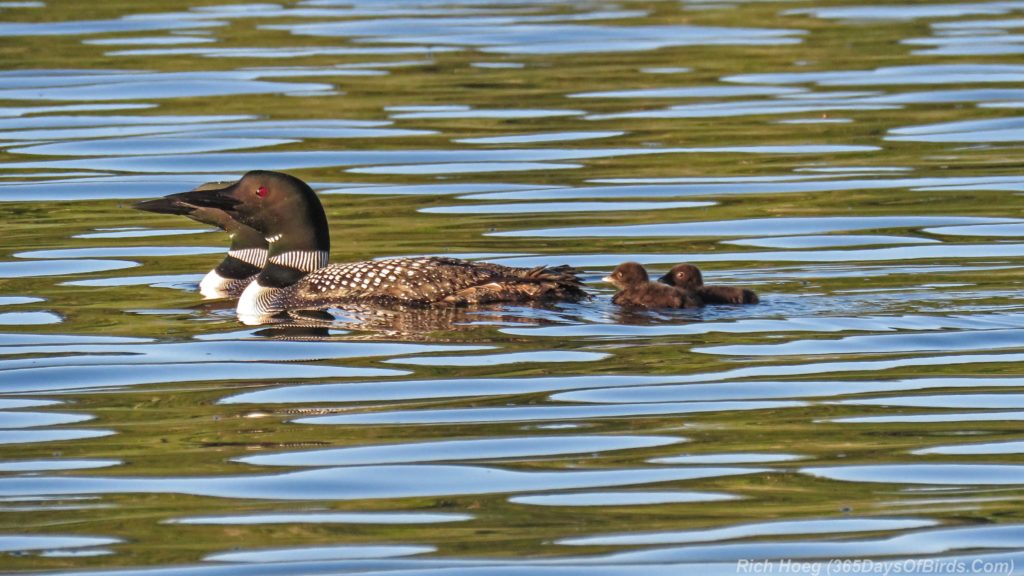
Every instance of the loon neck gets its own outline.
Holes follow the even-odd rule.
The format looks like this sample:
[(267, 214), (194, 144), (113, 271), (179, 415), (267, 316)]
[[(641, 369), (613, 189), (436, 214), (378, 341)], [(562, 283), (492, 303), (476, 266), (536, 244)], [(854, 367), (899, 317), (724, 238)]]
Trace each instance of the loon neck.
[(215, 270), (223, 277), (237, 279), (248, 278), (259, 273), (267, 263), (268, 253), (268, 246), (266, 241), (260, 233), (253, 229), (246, 226), (237, 225), (228, 230), (231, 240), (230, 248), (226, 257)]
[(327, 265), (329, 254), (329, 236), (324, 228), (313, 226), (297, 226), (287, 232), (266, 237), (269, 246), (266, 263), (256, 280), (261, 286), (273, 288), (282, 288), (293, 284), (309, 273)]
[(199, 284), (200, 293), (207, 298), (223, 298), (233, 296), (257, 275), (261, 272), (267, 262), (268, 250), (266, 241), (260, 233), (228, 218), (218, 224), (230, 235), (231, 243), (227, 255), (215, 268), (206, 274)]
[(212, 270), (206, 274), (199, 284), (200, 293), (207, 298), (222, 298), (230, 296), (247, 282), (256, 277), (262, 270), (266, 261), (267, 250), (263, 248), (249, 248), (241, 250), (231, 250), (223, 260)]

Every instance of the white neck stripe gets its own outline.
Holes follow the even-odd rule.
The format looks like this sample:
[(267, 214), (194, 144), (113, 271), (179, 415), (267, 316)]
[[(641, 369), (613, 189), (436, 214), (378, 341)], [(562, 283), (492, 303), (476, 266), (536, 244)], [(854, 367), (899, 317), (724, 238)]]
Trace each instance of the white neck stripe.
[(327, 265), (328, 255), (327, 251), (310, 251), (296, 250), (275, 255), (269, 258), (269, 262), (274, 264), (308, 272), (320, 269)]
[(254, 266), (261, 268), (266, 264), (267, 258), (268, 250), (264, 248), (249, 248), (238, 250), (230, 250), (228, 253), (229, 256)]

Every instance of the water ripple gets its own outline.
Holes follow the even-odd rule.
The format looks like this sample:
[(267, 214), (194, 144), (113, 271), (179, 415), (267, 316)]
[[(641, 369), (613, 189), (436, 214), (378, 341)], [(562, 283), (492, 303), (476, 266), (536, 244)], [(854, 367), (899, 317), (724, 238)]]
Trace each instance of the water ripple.
[(728, 494), (714, 493), (692, 492), (648, 491), (626, 491), (624, 492), (577, 492), (565, 494), (527, 495), (513, 497), (508, 500), (512, 503), (539, 506), (646, 506), (660, 504), (715, 502), (733, 500), (737, 497)]
[(471, 46), (483, 53), (510, 54), (581, 54), (597, 52), (621, 52), (646, 51), (675, 46), (710, 45), (781, 45), (799, 43), (798, 30), (713, 27), (673, 25), (655, 26), (636, 26), (590, 25), (543, 22), (552, 19), (568, 20), (572, 17), (556, 16), (531, 16), (419, 18), (392, 18), (277, 25), (265, 25), (266, 29), (285, 30), (295, 35), (326, 37), (354, 37), (365, 43), (411, 44), (433, 46)]
[(717, 529), (689, 531), (673, 531), (636, 534), (626, 534), (591, 536), (560, 539), (557, 544), (568, 545), (598, 546), (617, 545), (647, 545), (710, 542), (754, 537), (826, 533), (835, 534), (913, 529), (936, 526), (938, 522), (930, 520), (885, 518), (824, 518), (744, 524)]
[(1024, 466), (1018, 465), (983, 464), (882, 464), (878, 465), (859, 465), (803, 468), (800, 472), (816, 477), (844, 481), (896, 484), (956, 485), (1001, 485), (1012, 486), (1024, 483)]
[(909, 216), (835, 217), (796, 218), (775, 218), (634, 225), (621, 226), (554, 228), (539, 230), (523, 230), (491, 233), (492, 236), (510, 237), (533, 236), (556, 237), (610, 237), (707, 236), (755, 236), (790, 235), (796, 233), (812, 233), (904, 227), (944, 226), (953, 225), (1019, 223), (1024, 222), (1016, 219), (949, 216)]
[(454, 513), (422, 512), (296, 512), (294, 513), (272, 513), (239, 515), (201, 516), (173, 519), (165, 522), (169, 524), (198, 525), (247, 525), (312, 523), (317, 524), (377, 524), (390, 525), (429, 524), (467, 521), (473, 519), (473, 515)]
[(435, 496), (454, 494), (487, 494), (632, 485), (760, 473), (763, 469), (718, 467), (625, 469), (591, 471), (525, 472), (499, 468), (443, 465), (393, 465), (338, 468), (323, 468), (271, 475), (160, 478), (130, 477), (16, 477), (0, 478), (0, 496), (127, 493), (173, 493), (238, 499), (242, 498), (284, 500), (355, 500)]
[(909, 334), (852, 336), (837, 340), (807, 340), (790, 342), (783, 344), (751, 345), (731, 345), (693, 348), (695, 352), (718, 354), (756, 356), (823, 355), (882, 353), (931, 352), (941, 351), (950, 352), (980, 350), (1014, 349), (1024, 346), (1024, 330), (979, 330), (922, 334)]
[(667, 445), (685, 440), (678, 437), (632, 436), (598, 436), (592, 435), (578, 436), (562, 435), (558, 436), (522, 436), (511, 438), (485, 438), (477, 439), (378, 445), (249, 456), (238, 458), (237, 461), (255, 465), (272, 466), (328, 466), (402, 463), (536, 457), (580, 453), (591, 453)]
[(394, 545), (344, 545), (342, 546), (290, 548), (228, 552), (209, 555), (203, 560), (220, 562), (261, 563), (350, 559), (377, 558), (387, 558), (429, 553), (437, 550), (432, 546)]
[[(0, 35), (15, 39), (12, 64), (0, 73), (0, 209), (4, 210), (0, 351), (0, 510), (11, 519), (0, 541), (6, 570), (201, 576), (354, 573), (466, 576), (537, 573), (560, 576), (733, 575), (744, 566), (822, 568), (832, 558), (892, 573), (904, 567), (1008, 574), (1024, 563), (1018, 509), (1024, 404), (1021, 274), (1024, 230), (1017, 145), (1024, 140), (1021, 1), (994, 1), (871, 5), (777, 2), (554, 3), (546, 0), (304, 0), (280, 5), (212, 1), (203, 6), (85, 6), (0, 1)], [(574, 264), (593, 299), (577, 303), (436, 310), (330, 310), (335, 321), (312, 327), (277, 323), (255, 329), (238, 325), (230, 302), (201, 302), (195, 284), (228, 242), (208, 227), (129, 210), (125, 201), (185, 191), (204, 181), (235, 181), (248, 169), (291, 170), (318, 191), (335, 231), (333, 261), (431, 254), (526, 266)], [(753, 287), (763, 297), (759, 305), (631, 312), (614, 305), (601, 276), (626, 259), (642, 262), (657, 276), (680, 261), (700, 264), (708, 283)]]
[(0, 371), (0, 385), (8, 393), (78, 390), (96, 388), (111, 388), (149, 384), (180, 382), (203, 382), (221, 380), (258, 380), (303, 379), (342, 377), (395, 376), (405, 375), (409, 372), (388, 369), (318, 366), (296, 364), (257, 362), (248, 363), (246, 372), (242, 373), (238, 362), (213, 362), (203, 363), (187, 362), (147, 364), (123, 364), (111, 366), (97, 360), (96, 365), (82, 366), (75, 365), (12, 369)]
[(647, 404), (619, 404), (603, 406), (541, 406), (421, 410), (372, 412), (298, 418), (294, 422), (305, 424), (340, 425), (398, 424), (442, 424), (500, 422), (553, 421), (599, 418), (614, 418), (747, 410), (772, 410), (805, 406), (804, 402), (788, 401), (722, 401), (718, 402), (690, 402)]

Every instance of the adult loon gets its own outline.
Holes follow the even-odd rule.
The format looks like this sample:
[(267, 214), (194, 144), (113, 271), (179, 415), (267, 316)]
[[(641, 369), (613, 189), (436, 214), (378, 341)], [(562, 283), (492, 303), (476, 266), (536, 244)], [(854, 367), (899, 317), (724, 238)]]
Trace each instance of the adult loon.
[(260, 232), (235, 220), (232, 216), (220, 208), (201, 205), (195, 201), (199, 193), (209, 193), (222, 189), (231, 183), (211, 182), (200, 185), (188, 193), (174, 194), (161, 198), (134, 203), (136, 209), (157, 213), (183, 215), (201, 223), (217, 226), (229, 234), (231, 242), (227, 255), (216, 267), (206, 274), (199, 284), (200, 292), (206, 298), (238, 297), (264, 267), (268, 257), (268, 243)]
[(663, 283), (681, 289), (695, 291), (706, 304), (759, 304), (759, 298), (754, 291), (743, 288), (728, 286), (704, 285), (701, 271), (696, 266), (688, 264), (678, 264), (658, 280)]
[(624, 307), (647, 308), (693, 308), (703, 306), (703, 302), (693, 290), (677, 288), (660, 283), (649, 281), (649, 276), (643, 266), (635, 262), (626, 262), (617, 266), (611, 274), (603, 279), (621, 289), (612, 299), (613, 303)]
[(516, 268), (444, 257), (411, 257), (328, 265), (330, 238), (326, 216), (318, 197), (304, 181), (287, 174), (269, 171), (250, 171), (236, 182), (218, 189), (187, 192), (166, 197), (188, 205), (222, 212), (235, 222), (258, 231), (268, 244), (267, 260), (262, 270), (240, 295), (236, 312), (245, 323), (257, 323), (280, 312), (323, 309), (351, 304), (369, 304), (387, 306), (459, 305), (550, 300), (576, 301), (588, 297), (572, 269), (567, 267)]

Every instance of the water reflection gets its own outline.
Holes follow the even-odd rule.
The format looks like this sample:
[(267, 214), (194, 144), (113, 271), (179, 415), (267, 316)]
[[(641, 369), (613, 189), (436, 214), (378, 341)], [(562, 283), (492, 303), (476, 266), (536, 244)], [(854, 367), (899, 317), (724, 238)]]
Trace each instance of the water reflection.
[(976, 444), (967, 444), (944, 446), (938, 446), (930, 448), (915, 450), (913, 454), (937, 454), (970, 455), (1013, 454), (1024, 453), (1024, 442), (1020, 441), (1010, 441), (1008, 442), (999, 442)]
[(494, 145), (499, 144), (525, 144), (545, 142), (552, 142), (575, 141), (614, 137), (624, 135), (622, 131), (582, 131), (579, 132), (522, 134), (499, 136), (456, 139), (455, 142), (466, 144)]
[(236, 362), (166, 362), (153, 364), (127, 363), (109, 366), (97, 358), (94, 365), (78, 366), (72, 362), (62, 366), (12, 369), (0, 372), (0, 383), (8, 393), (45, 392), (99, 388), (106, 389), (127, 386), (181, 382), (205, 382), (221, 380), (295, 380), (340, 377), (395, 376), (408, 374), (400, 370), (373, 368), (314, 366), (299, 364), (256, 362), (250, 364), (245, 372), (239, 371), (242, 367)]
[(0, 430), (0, 445), (21, 444), (31, 444), (57, 442), (64, 442), (75, 440), (98, 438), (112, 435), (116, 433), (111, 430), (83, 429), (65, 429), (47, 430)]
[(355, 414), (317, 416), (295, 419), (296, 423), (332, 425), (414, 424), (445, 424), (493, 422), (556, 421), (617, 417), (632, 417), (656, 415), (738, 411), (743, 410), (769, 410), (805, 406), (803, 402), (787, 401), (724, 401), (720, 402), (697, 402), (646, 404), (633, 404), (625, 403), (606, 406), (551, 406), (450, 409), (359, 413)]
[(651, 459), (651, 463), (676, 464), (733, 464), (783, 462), (804, 459), (804, 456), (792, 454), (746, 453), (724, 453), (720, 454), (685, 455)]
[(486, 494), (617, 486), (759, 473), (762, 469), (721, 467), (620, 469), (604, 471), (525, 472), (491, 467), (444, 465), (392, 465), (337, 468), (323, 468), (271, 475), (199, 477), (71, 477), (45, 476), (0, 478), (0, 496), (129, 493), (177, 493), (236, 499), (241, 498), (280, 500), (347, 500), (386, 499), (462, 494)]
[(452, 378), (433, 380), (400, 380), (381, 382), (350, 382), (343, 384), (294, 385), (241, 393), (223, 397), (219, 402), (227, 404), (258, 404), (325, 403), (470, 397), (495, 395), (530, 394), (578, 388), (605, 387), (665, 383), (673, 381), (673, 376), (611, 375), (564, 375), (548, 377), (507, 378), (482, 378), (478, 379)]
[(903, 43), (912, 46), (929, 46), (930, 48), (914, 49), (915, 54), (925, 56), (971, 56), (1020, 54), (1024, 48), (1021, 44), (1021, 36), (1010, 31), (1021, 27), (1020, 18), (1007, 18), (931, 23), (934, 36), (904, 39)]
[(518, 504), (541, 506), (644, 506), (663, 504), (713, 502), (736, 499), (735, 497), (727, 494), (684, 492), (668, 492), (629, 491), (625, 492), (577, 492), (566, 494), (529, 495), (512, 497), (509, 501)]
[[(651, 575), (735, 574), (742, 559), (1023, 562), (1019, 524), (1021, 389), (1021, 176), (1014, 146), (1022, 140), (1019, 6), (1012, 2), (882, 5), (741, 2), (565, 3), (535, 0), (305, 0), (283, 5), (215, 1), (209, 5), (95, 6), (0, 2), (0, 34), (15, 40), (0, 78), (0, 208), (4, 216), (0, 351), (0, 509), (10, 518), (0, 538), (5, 570), (204, 575), (309, 573)], [(164, 218), (126, 212), (122, 202), (176, 192), (258, 168), (296, 171), (320, 192), (334, 233), (333, 262), (417, 254), (445, 254), (517, 265), (573, 264), (595, 297), (579, 304), (436, 310), (333, 309), (326, 315), (301, 315), (254, 330), (237, 325), (230, 301), (199, 303), (195, 286), (224, 239)], [(709, 282), (754, 286), (765, 298), (756, 306), (631, 313), (614, 307), (600, 277), (626, 259), (663, 271), (680, 262), (700, 262)]]
[(959, 485), (1021, 485), (1024, 467), (1016, 465), (980, 464), (890, 464), (886, 465), (848, 466), (806, 468), (801, 471), (809, 475), (843, 481), (872, 482), (882, 482), (896, 484)]
[(854, 558), (866, 553), (875, 556), (942, 554), (954, 551), (969, 550), (979, 544), (993, 548), (1011, 549), (1015, 547), (1012, 541), (1024, 528), (1019, 525), (1005, 525), (925, 530), (892, 536), (840, 541), (804, 543), (777, 541), (771, 542), (727, 543), (655, 549), (632, 552), (625, 552), (613, 555), (612, 561), (641, 562), (734, 560), (756, 558), (782, 559), (787, 558)]
[(98, 101), (213, 96), (256, 94), (284, 94), (296, 92), (332, 91), (334, 85), (319, 83), (297, 83), (266, 81), (259, 78), (276, 76), (273, 71), (257, 72), (186, 72), (170, 73), (112, 70), (101, 73), (90, 71), (60, 71), (41, 70), (18, 73), (0, 73), (0, 100)]
[[(947, 189), (952, 191), (972, 187), (984, 190), (999, 190), (1003, 186), (1020, 187), (1021, 178), (1016, 176), (890, 178), (837, 178), (834, 174), (851, 173), (836, 171), (824, 174), (808, 175), (737, 177), (618, 179), (608, 179), (596, 181), (613, 185), (601, 186), (545, 188), (529, 187), (520, 190), (478, 191), (466, 193), (462, 198), (470, 200), (543, 200), (659, 198), (702, 196), (708, 197), (762, 194), (800, 194), (878, 189), (909, 189), (914, 191)], [(852, 173), (889, 172), (891, 170), (856, 168)]]
[(62, 321), (61, 317), (51, 312), (39, 311), (41, 312), (0, 312), (0, 325), (19, 325), (23, 326), (30, 325), (56, 324)]
[(349, 559), (384, 558), (422, 554), (436, 551), (435, 546), (385, 545), (375, 545), (357, 546), (351, 545), (330, 547), (258, 550), (220, 553), (208, 556), (206, 560), (225, 562), (263, 563)]
[(55, 260), (22, 262), (14, 261), (0, 262), (0, 278), (36, 277), (45, 276), (61, 276), (108, 271), (134, 267), (139, 265), (135, 262), (115, 260), (81, 259), (74, 260)]
[[(483, 53), (527, 55), (542, 54), (576, 54), (617, 51), (646, 51), (675, 46), (704, 45), (773, 45), (799, 43), (798, 31), (781, 29), (709, 27), (672, 25), (652, 26), (634, 25), (626, 26), (568, 23), (559, 23), (578, 19), (571, 15), (526, 15), (494, 17), (400, 18), (374, 19), (281, 25), (266, 25), (266, 29), (283, 30), (301, 36), (354, 37), (365, 43), (471, 46)], [(584, 15), (584, 19), (614, 19), (642, 15), (635, 12), (604, 13), (596, 12)]]
[(639, 225), (615, 227), (583, 227), (497, 232), (493, 236), (543, 236), (552, 237), (575, 236), (599, 237), (608, 236), (632, 236), (647, 237), (670, 236), (767, 236), (800, 233), (808, 234), (825, 232), (904, 227), (944, 226), (953, 225), (1019, 223), (1014, 219), (946, 217), (817, 217), (813, 218), (777, 218), (703, 222), (693, 222)]
[(912, 20), (922, 18), (936, 18), (979, 15), (1003, 14), (1013, 10), (1013, 5), (1002, 2), (981, 2), (968, 4), (926, 4), (907, 6), (858, 6), (823, 8), (810, 8), (789, 10), (787, 14), (809, 14), (819, 18), (831, 19), (872, 20), (888, 21), (899, 20)]
[(277, 513), (228, 516), (210, 516), (183, 518), (167, 521), (172, 524), (205, 525), (238, 525), (261, 524), (298, 524), (305, 523), (328, 524), (338, 523), (349, 524), (384, 524), (388, 525), (427, 524), (467, 521), (473, 519), (472, 515), (452, 513), (398, 512), (297, 512), (295, 513)]
[(111, 467), (122, 464), (120, 460), (105, 459), (98, 459), (78, 460), (67, 459), (63, 460), (34, 460), (0, 461), (0, 471), (7, 472), (33, 472), (63, 470), (76, 470)]
[(0, 35), (7, 36), (39, 36), (80, 35), (119, 32), (129, 32), (161, 30), (189, 29), (222, 26), (223, 22), (209, 20), (204, 22), (182, 21), (174, 19), (125, 19), (111, 20), (86, 20), (62, 22), (50, 22), (18, 23), (6, 22), (0, 23)]
[[(802, 249), (873, 245), (904, 244), (926, 244), (939, 242), (938, 240), (926, 238), (899, 236), (865, 235), (848, 235), (812, 235), (757, 238), (751, 238), (739, 240), (730, 240), (722, 243), (734, 245), (773, 248)], [(954, 229), (959, 228), (952, 226), (924, 230), (935, 234), (937, 230)], [(972, 228), (968, 225), (962, 228)]]
[[(889, 392), (925, 390), (937, 388), (956, 388), (1019, 387), (1024, 381), (1016, 378), (944, 378), (938, 377), (897, 380), (875, 381), (760, 381), (697, 383), (678, 385), (615, 387), (584, 389), (554, 394), (551, 399), (571, 402), (618, 403), (630, 401), (655, 403), (743, 399), (791, 398), (810, 397), (832, 397), (875, 392)], [(718, 380), (710, 376), (707, 380)]]
[(794, 534), (823, 533), (848, 533), (911, 529), (936, 526), (938, 522), (926, 520), (883, 518), (835, 518), (772, 522), (741, 525), (715, 530), (685, 531), (637, 534), (606, 535), (564, 539), (558, 542), (564, 545), (602, 545), (671, 544), (701, 542), (711, 542), (731, 539)]
[(990, 330), (984, 331), (972, 330), (925, 334), (860, 336), (847, 337), (837, 341), (818, 340), (810, 341), (795, 341), (784, 344), (762, 345), (743, 345), (694, 348), (696, 352), (758, 356), (763, 355), (780, 356), (804, 354), (825, 355), (913, 352), (992, 350), (1020, 348), (1024, 344), (1023, 333), (1016, 330)]
[(273, 454), (243, 457), (238, 460), (249, 464), (283, 466), (324, 466), (353, 465), (508, 458), (521, 458), (568, 454), (576, 452), (595, 452), (665, 445), (680, 442), (682, 438), (664, 437), (592, 436), (574, 436), (565, 435), (544, 437), (491, 438), (472, 440), (412, 443)]
[(62, 549), (88, 547), (110, 545), (120, 543), (121, 540), (114, 538), (78, 536), (31, 536), (27, 535), (17, 536), (6, 536), (0, 536), (0, 551), (7, 552), (34, 550)]
[(662, 209), (691, 208), (697, 208), (715, 205), (711, 202), (550, 202), (542, 203), (487, 204), (483, 205), (457, 206), (446, 206), (426, 208), (420, 211), (425, 213), (470, 214), (503, 214), (561, 212), (597, 212), (642, 211)]
[[(574, 309), (569, 306), (550, 306), (540, 303), (517, 305), (482, 305), (465, 308), (457, 307), (420, 308), (402, 306), (384, 307), (353, 303), (321, 311), (292, 311), (287, 318), (275, 319), (268, 328), (257, 331), (254, 335), (278, 339), (323, 341), (330, 339), (332, 329), (364, 333), (367, 339), (387, 338), (403, 341), (439, 342), (437, 332), (475, 332), (482, 326), (540, 326), (564, 322)], [(531, 353), (518, 354), (514, 353), (479, 357), (430, 357), (387, 360), (387, 362), (421, 365), (459, 365), (504, 364), (524, 362), (583, 361), (600, 360), (604, 355), (582, 352), (557, 353), (549, 352), (535, 356)], [(465, 346), (409, 348), (409, 352), (450, 350), (455, 351), (486, 350), (494, 347), (486, 346)], [(151, 283), (154, 279), (166, 284), (167, 278), (151, 279), (141, 282), (137, 279), (130, 279), (117, 284)], [(446, 254), (453, 257), (478, 258), (488, 255), (466, 255)], [(81, 281), (76, 284), (83, 285), (88, 281)], [(217, 337), (204, 336), (203, 340)]]
[(973, 63), (961, 64), (927, 64), (885, 67), (868, 70), (853, 70), (810, 72), (764, 73), (729, 76), (722, 79), (730, 82), (779, 84), (812, 83), (822, 86), (900, 86), (989, 83), (1019, 82), (1024, 75), (1024, 66), (1015, 64)]

